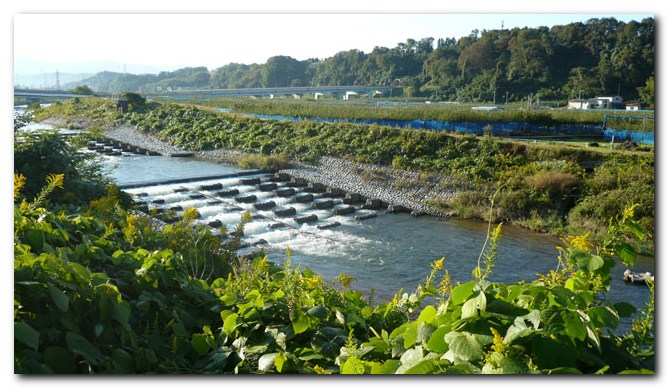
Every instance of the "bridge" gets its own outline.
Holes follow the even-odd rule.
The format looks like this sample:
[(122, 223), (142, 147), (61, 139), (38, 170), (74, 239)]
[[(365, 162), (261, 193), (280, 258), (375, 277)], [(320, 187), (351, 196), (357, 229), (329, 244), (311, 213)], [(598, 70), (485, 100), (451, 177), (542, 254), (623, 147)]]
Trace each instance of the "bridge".
[[(346, 99), (351, 95), (358, 94), (363, 94), (371, 97), (376, 94), (388, 92), (393, 88), (389, 86), (371, 86), (354, 85), (350, 86), (318, 86), (296, 87), (252, 88), (214, 89), (180, 90), (157, 93), (138, 93), (148, 99), (161, 100), (182, 100), (204, 98), (253, 96), (262, 97), (281, 95), (304, 95), (311, 94), (315, 96), (327, 94)], [(25, 98), (31, 102), (47, 99), (66, 99), (76, 97), (85, 98), (91, 95), (83, 95), (73, 94), (65, 90), (31, 89), (14, 89), (14, 98)], [(113, 93), (95, 93), (95, 96), (107, 98), (111, 97)]]
[(319, 94), (332, 94), (344, 98), (352, 94), (363, 94), (371, 96), (378, 93), (390, 92), (392, 86), (371, 86), (353, 85), (351, 86), (317, 86), (295, 87), (252, 88), (214, 89), (180, 90), (161, 93), (139, 93), (148, 98), (157, 99), (178, 99), (201, 98), (231, 97), (250, 96), (262, 97), (280, 95), (304, 95), (311, 94), (316, 96)]

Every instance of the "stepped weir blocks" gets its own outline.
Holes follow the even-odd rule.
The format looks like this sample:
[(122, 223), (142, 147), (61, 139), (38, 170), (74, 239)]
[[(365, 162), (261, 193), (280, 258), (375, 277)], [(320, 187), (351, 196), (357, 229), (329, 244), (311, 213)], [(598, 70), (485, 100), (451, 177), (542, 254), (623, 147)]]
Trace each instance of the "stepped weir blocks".
[(300, 193), (296, 195), (295, 194), (294, 201), (298, 203), (305, 203), (314, 201), (314, 197), (313, 194), (309, 193)]
[(242, 178), (239, 182), (243, 185), (257, 185), (261, 183), (262, 182), (260, 178)]
[(312, 182), (308, 184), (306, 188), (304, 188), (304, 192), (315, 193), (325, 193), (328, 187), (324, 185), (316, 182)]
[(326, 209), (330, 209), (334, 207), (334, 202), (331, 199), (327, 200), (315, 200), (311, 206), (312, 209), (320, 209), (318, 210)]
[(288, 187), (284, 187), (286, 188), (279, 188), (273, 191), (273, 193), (279, 197), (289, 197), (294, 196), (296, 192), (294, 188)]
[(276, 205), (277, 204), (273, 201), (268, 201), (264, 202), (258, 202), (254, 204), (254, 207), (258, 210), (267, 210), (275, 207)]
[(221, 190), (223, 187), (221, 183), (217, 183), (213, 184), (205, 185), (200, 185), (199, 188), (199, 190), (210, 191), (217, 190)]
[(314, 222), (318, 220), (318, 219), (317, 215), (314, 214), (310, 214), (310, 215), (299, 217), (297, 217), (294, 219), (297, 223), (302, 224), (310, 222)]
[(274, 210), (274, 214), (278, 217), (287, 217), (296, 215), (296, 209), (292, 207), (281, 209), (276, 209)]
[(229, 197), (234, 196), (239, 194), (241, 192), (237, 189), (228, 189), (226, 190), (218, 191), (217, 196), (222, 197)]
[(342, 206), (334, 208), (331, 212), (335, 215), (345, 215), (353, 213), (357, 210), (354, 206), (347, 205)]
[(257, 200), (257, 196), (255, 195), (247, 195), (243, 196), (235, 197), (235, 199), (237, 202), (244, 203), (252, 203), (256, 201)]
[(337, 221), (325, 224), (319, 225), (318, 224), (317, 228), (322, 230), (327, 229), (333, 228), (334, 227), (339, 226), (342, 224), (339, 222), (335, 222)]
[(346, 204), (361, 204), (366, 202), (367, 198), (360, 194), (354, 193), (346, 193), (345, 198), (344, 196), (343, 202)]
[(382, 207), (383, 207), (383, 201), (379, 199), (367, 199), (366, 203), (361, 207), (364, 209), (378, 209)]
[(374, 212), (370, 212), (372, 213), (369, 213), (357, 215), (353, 218), (356, 220), (360, 220), (360, 221), (369, 219), (377, 217), (377, 214)]
[(274, 182), (288, 182), (291, 180), (291, 176), (289, 174), (285, 173), (277, 172), (279, 173), (275, 173), (271, 178), (270, 176), (269, 181)]
[(392, 204), (388, 205), (386, 212), (390, 213), (407, 212), (411, 210), (402, 205), (401, 205)]
[(293, 177), (290, 181), (286, 183), (287, 188), (288, 187), (304, 187), (308, 186), (309, 182), (303, 178)]
[(259, 190), (264, 192), (271, 191), (277, 189), (277, 184), (273, 182), (262, 182), (264, 183), (257, 184), (255, 187)]

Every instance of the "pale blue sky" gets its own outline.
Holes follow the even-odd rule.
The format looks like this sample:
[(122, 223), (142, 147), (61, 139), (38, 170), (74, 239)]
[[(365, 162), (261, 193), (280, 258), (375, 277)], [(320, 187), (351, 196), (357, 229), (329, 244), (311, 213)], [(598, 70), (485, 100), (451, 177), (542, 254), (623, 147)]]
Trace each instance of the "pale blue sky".
[(57, 64), (66, 62), (111, 61), (127, 64), (141, 64), (163, 69), (185, 66), (205, 66), (212, 70), (231, 62), (244, 63), (264, 63), (270, 56), (285, 55), (299, 59), (331, 57), (339, 51), (358, 49), (368, 53), (376, 46), (393, 47), (409, 38), (418, 40), (425, 37), (443, 38), (467, 36), (472, 30), (499, 29), (503, 21), (504, 29), (545, 26), (550, 27), (593, 18), (613, 17), (622, 21), (639, 20), (654, 14), (583, 14), (575, 13), (547, 14), (495, 13), (491, 14), (451, 13), (418, 14), (405, 12), (396, 14), (341, 13), (291, 14), (264, 13), (224, 14), (20, 14), (14, 16), (14, 59), (32, 59)]

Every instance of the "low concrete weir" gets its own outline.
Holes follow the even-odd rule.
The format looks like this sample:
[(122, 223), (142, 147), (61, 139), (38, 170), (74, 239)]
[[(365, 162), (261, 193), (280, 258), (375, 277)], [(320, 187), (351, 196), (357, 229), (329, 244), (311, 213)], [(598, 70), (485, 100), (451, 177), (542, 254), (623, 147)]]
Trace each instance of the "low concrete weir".
[[(185, 209), (196, 208), (199, 215), (194, 224), (208, 227), (223, 240), (232, 236), (219, 234), (226, 230), (234, 231), (242, 219), (242, 213), (249, 212), (252, 220), (245, 224), (241, 247), (252, 247), (271, 243), (272, 239), (282, 234), (297, 234), (329, 233), (344, 224), (351, 225), (376, 217), (377, 213), (370, 209), (380, 209), (387, 204), (380, 200), (367, 198), (358, 194), (292, 177), (286, 174), (271, 174), (256, 170), (231, 174), (147, 182), (119, 186), (133, 196), (136, 202), (140, 203), (140, 210), (152, 214), (167, 224), (180, 220)], [(394, 211), (405, 210), (400, 206), (395, 206)]]

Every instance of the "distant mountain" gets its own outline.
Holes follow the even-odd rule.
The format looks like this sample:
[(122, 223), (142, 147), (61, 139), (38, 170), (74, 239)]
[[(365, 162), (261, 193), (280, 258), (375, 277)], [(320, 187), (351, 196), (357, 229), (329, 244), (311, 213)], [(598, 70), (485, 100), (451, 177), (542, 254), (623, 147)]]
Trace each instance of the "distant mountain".
[(20, 58), (14, 58), (14, 74), (18, 76), (32, 74), (54, 74), (57, 72), (64, 73), (93, 74), (106, 71), (122, 73), (143, 74), (157, 74), (162, 71), (175, 70), (181, 66), (161, 68), (137, 64), (127, 64), (110, 61), (69, 62), (53, 63), (43, 61)]

